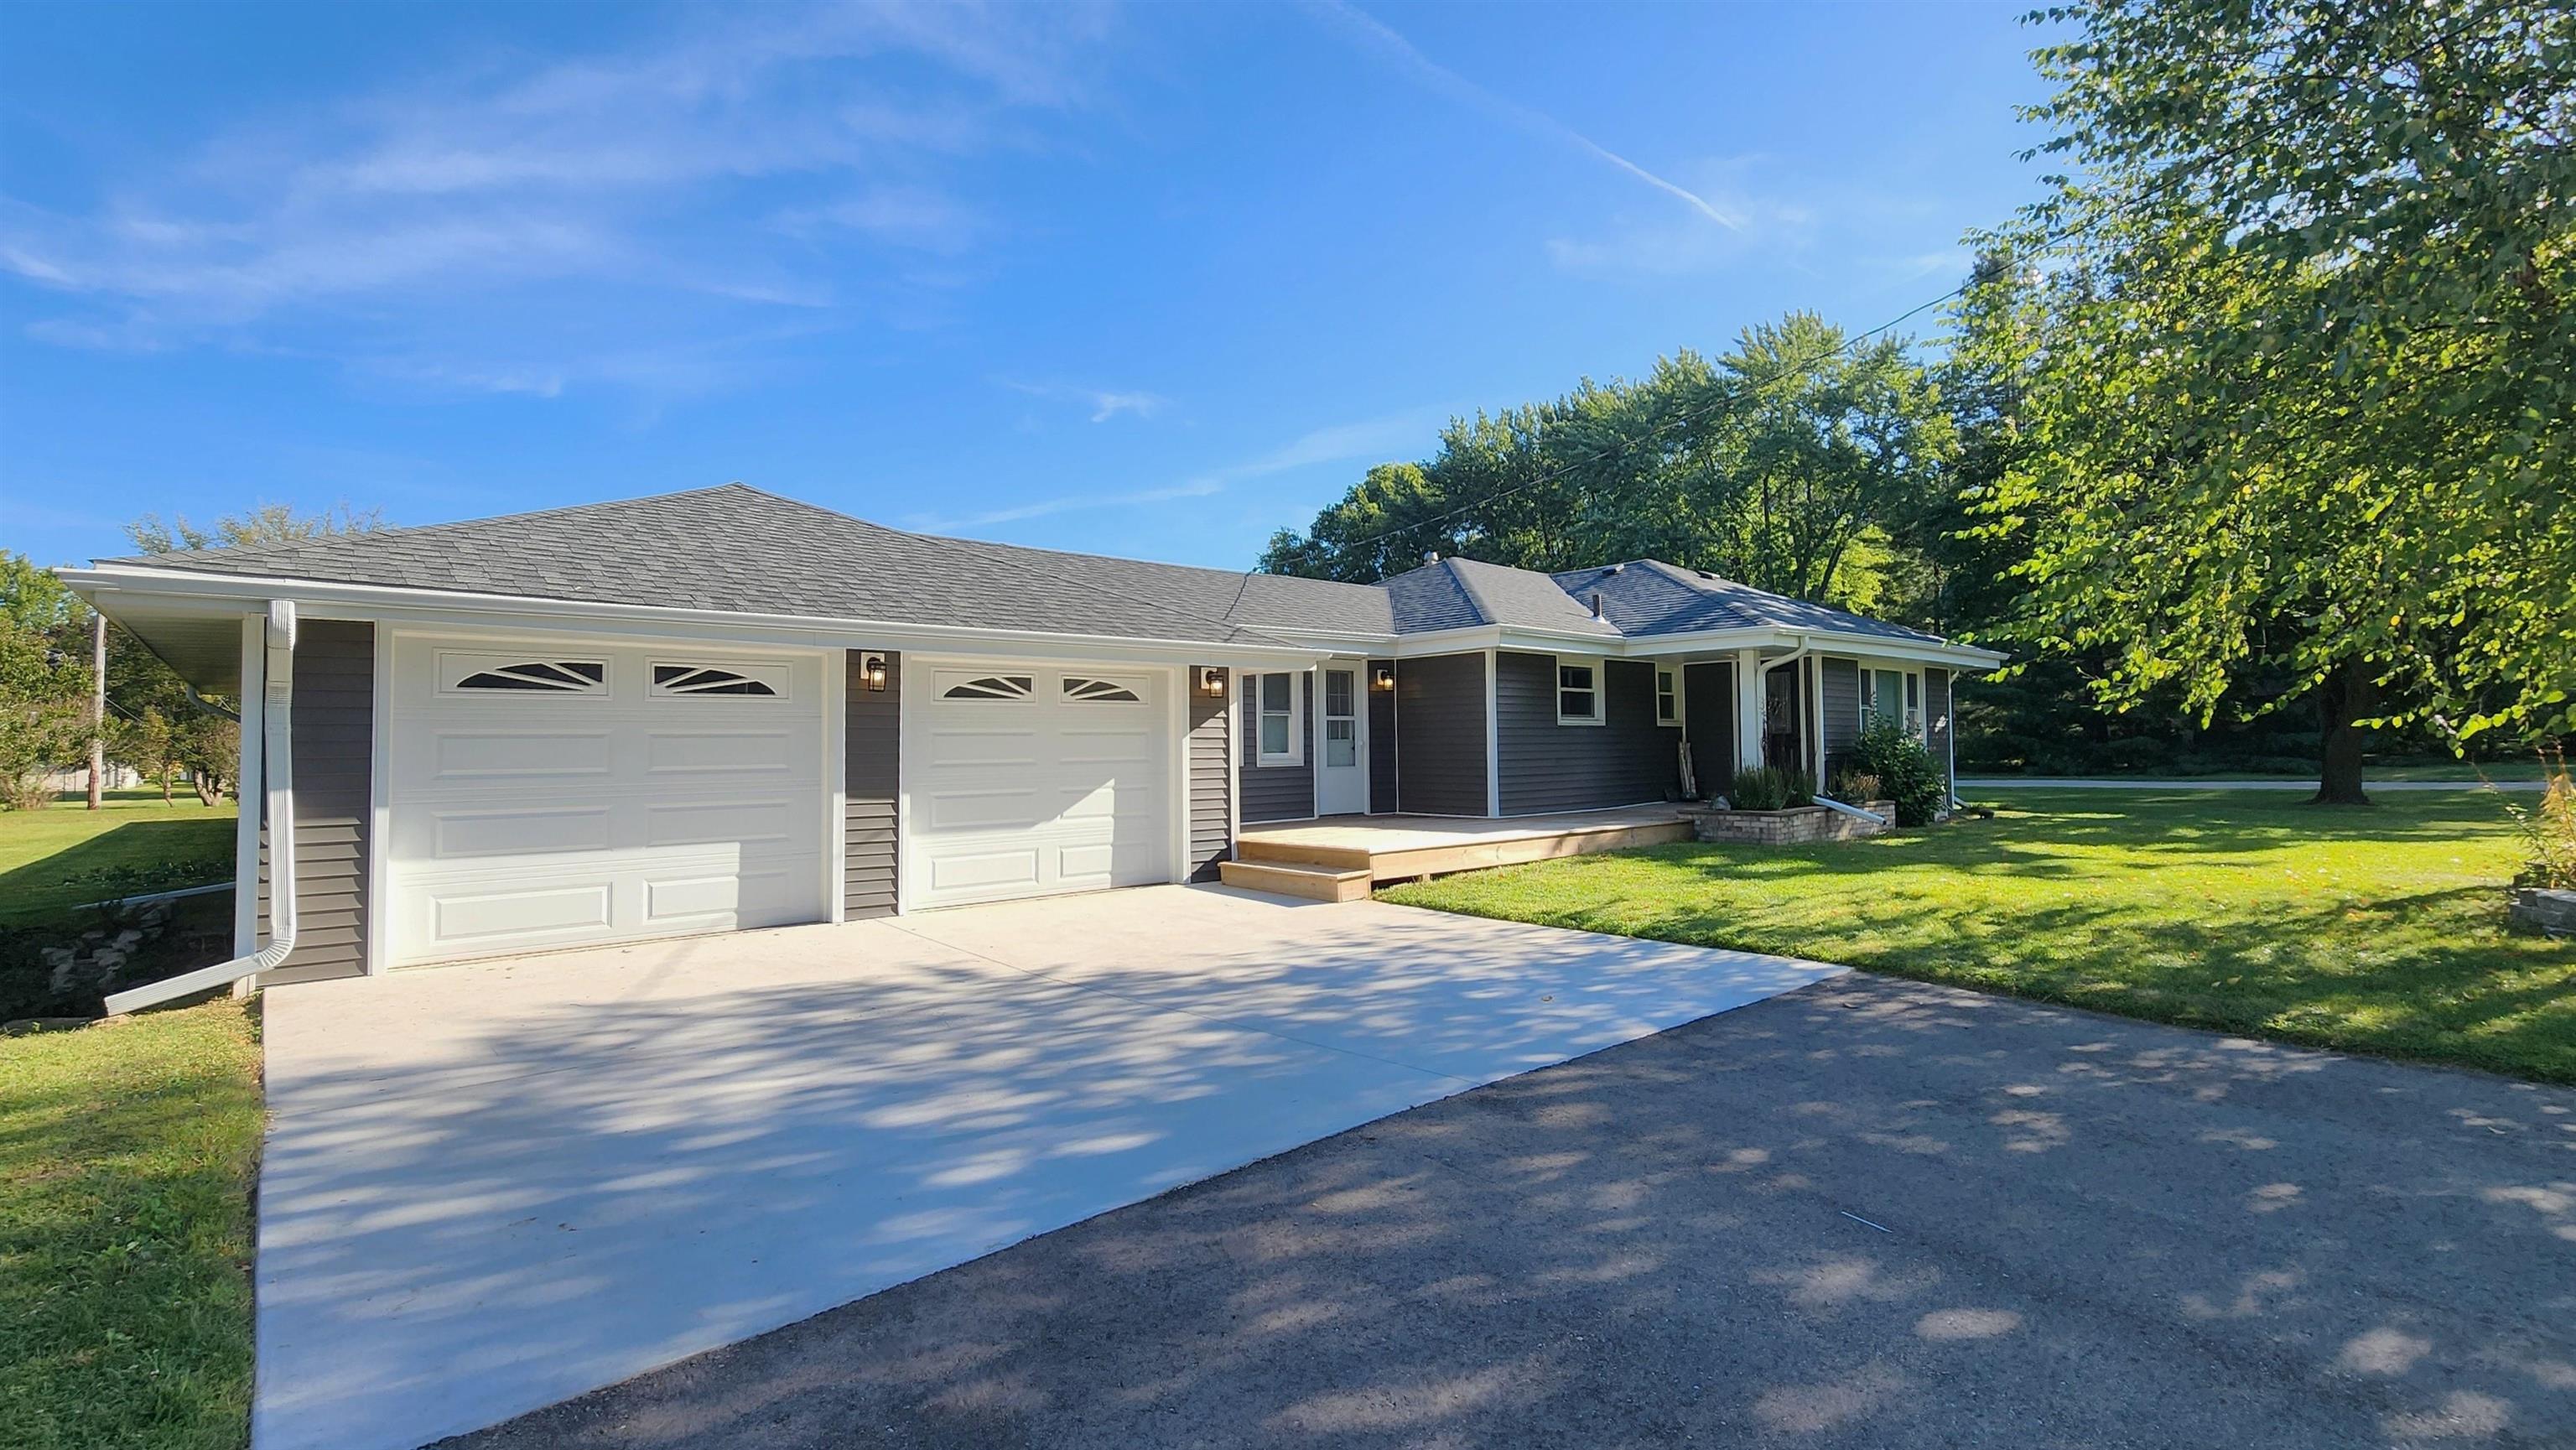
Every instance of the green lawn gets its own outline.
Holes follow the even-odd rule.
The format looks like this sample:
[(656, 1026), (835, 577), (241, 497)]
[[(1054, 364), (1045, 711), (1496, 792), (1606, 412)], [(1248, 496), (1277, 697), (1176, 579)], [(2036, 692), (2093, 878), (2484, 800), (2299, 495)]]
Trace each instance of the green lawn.
[(105, 810), (87, 811), (76, 796), (44, 810), (0, 812), (0, 924), (38, 919), (104, 894), (95, 882), (72, 880), (92, 872), (177, 866), (166, 885), (172, 887), (228, 880), (232, 877), (236, 807), (230, 799), (209, 809), (183, 790), (177, 802), (166, 806), (154, 790), (110, 792)]
[(2495, 798), (2480, 793), (2391, 795), (2370, 809), (2321, 808), (2257, 793), (2012, 789), (1986, 792), (2004, 806), (2000, 817), (1799, 850), (1682, 844), (1462, 875), (1386, 891), (1386, 900), (1640, 937), (1780, 953), (2164, 1021), (2576, 1083), (2576, 944), (2506, 930), (2503, 887), (2519, 864), (2519, 843)]
[(262, 1122), (256, 1021), (243, 1003), (225, 1000), (76, 1031), (0, 1039), (0, 1427), (0, 1439), (25, 1450), (238, 1450), (245, 1444), (252, 1373), (250, 1191)]

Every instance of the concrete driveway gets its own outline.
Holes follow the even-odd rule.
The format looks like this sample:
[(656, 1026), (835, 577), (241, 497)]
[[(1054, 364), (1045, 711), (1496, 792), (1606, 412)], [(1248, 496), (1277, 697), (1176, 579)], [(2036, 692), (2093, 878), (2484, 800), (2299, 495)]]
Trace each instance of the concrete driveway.
[(1828, 1447), (1832, 1450), (2511, 1447), (2576, 1446), (2576, 1091), (2306, 1052), (1855, 974), (1414, 1110), (475, 1436), (454, 1450), (864, 1450), (874, 1447), (1118, 1450), (1194, 1447)]
[(1800, 987), (1836, 968), (1357, 903), (1292, 903), (1209, 888), (1172, 887), (432, 969), (274, 990), (264, 1009), (270, 1127), (260, 1183), (254, 1450), (398, 1450), (491, 1423), (790, 1322), (1137, 1200), (1466, 1089)]

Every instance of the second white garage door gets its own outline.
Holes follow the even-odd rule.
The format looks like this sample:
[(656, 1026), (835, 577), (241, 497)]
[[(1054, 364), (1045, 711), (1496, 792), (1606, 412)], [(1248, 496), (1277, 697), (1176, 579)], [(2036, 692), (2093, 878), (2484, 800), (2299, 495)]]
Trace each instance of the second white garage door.
[(932, 907), (1171, 880), (1170, 680), (1166, 671), (1115, 668), (924, 666), (911, 670), (904, 684), (914, 726), (905, 745), (911, 906)]

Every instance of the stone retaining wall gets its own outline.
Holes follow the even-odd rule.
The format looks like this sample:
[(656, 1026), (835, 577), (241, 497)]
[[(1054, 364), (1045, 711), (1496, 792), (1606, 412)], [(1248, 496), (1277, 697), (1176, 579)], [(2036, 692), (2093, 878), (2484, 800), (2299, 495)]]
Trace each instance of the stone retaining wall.
[[(1778, 811), (1685, 809), (1684, 815), (1692, 822), (1696, 838), (1702, 842), (1771, 845), (1795, 845), (1861, 839), (1891, 830), (1891, 824), (1874, 824), (1822, 806), (1807, 806)], [(1885, 817), (1892, 824), (1895, 809), (1893, 801), (1867, 802), (1862, 808)]]

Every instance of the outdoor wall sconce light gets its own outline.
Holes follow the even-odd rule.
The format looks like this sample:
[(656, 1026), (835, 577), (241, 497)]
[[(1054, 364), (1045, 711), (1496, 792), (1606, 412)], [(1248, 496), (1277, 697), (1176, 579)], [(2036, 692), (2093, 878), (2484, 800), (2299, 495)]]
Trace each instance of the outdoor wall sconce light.
[(1221, 698), (1225, 692), (1224, 670), (1220, 667), (1204, 666), (1199, 668), (1199, 686), (1201, 693), (1212, 698)]
[(861, 675), (866, 688), (870, 691), (879, 692), (885, 690), (887, 683), (887, 663), (885, 654), (877, 652), (866, 652), (861, 655)]
[(1375, 690), (1390, 691), (1395, 687), (1395, 672), (1393, 666), (1376, 666), (1372, 673), (1372, 683)]

